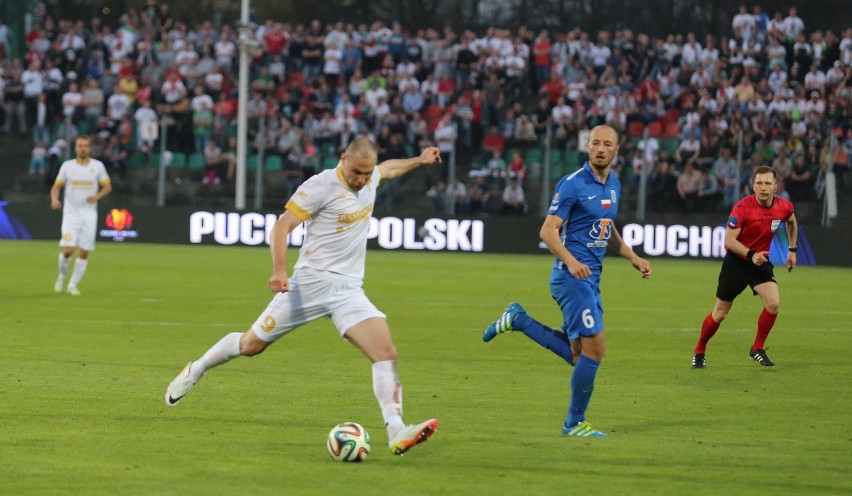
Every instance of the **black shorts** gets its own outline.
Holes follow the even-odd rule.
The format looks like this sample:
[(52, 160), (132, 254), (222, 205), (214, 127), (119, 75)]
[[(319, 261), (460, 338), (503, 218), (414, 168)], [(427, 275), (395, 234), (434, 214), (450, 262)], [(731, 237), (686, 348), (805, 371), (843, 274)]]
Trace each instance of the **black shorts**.
[(760, 266), (758, 266), (729, 252), (725, 256), (719, 276), (716, 294), (717, 298), (723, 301), (731, 302), (744, 290), (746, 286), (750, 286), (755, 296), (754, 286), (768, 282), (776, 283), (774, 275), (774, 266), (768, 261)]

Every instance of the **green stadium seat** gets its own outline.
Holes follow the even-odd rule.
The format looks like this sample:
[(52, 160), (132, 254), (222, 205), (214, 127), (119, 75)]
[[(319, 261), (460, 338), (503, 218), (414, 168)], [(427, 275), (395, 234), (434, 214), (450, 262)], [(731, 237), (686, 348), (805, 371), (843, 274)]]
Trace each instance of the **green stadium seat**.
[(562, 178), (565, 174), (566, 167), (562, 164), (557, 162), (552, 162), (549, 170), (550, 174), (550, 178), (551, 182), (555, 182)]
[(179, 152), (173, 152), (172, 156), (172, 160), (170, 166), (172, 168), (182, 168), (186, 167), (187, 163), (187, 158), (185, 153)]
[(558, 163), (562, 163), (564, 158), (562, 151), (558, 149), (551, 149), (550, 152), (550, 158), (551, 164)]
[(667, 151), (670, 157), (674, 157), (680, 142), (679, 138), (664, 138), (660, 140), (661, 148)]
[(283, 169), (283, 161), (279, 155), (268, 155), (265, 160), (265, 171), (279, 171)]
[(205, 169), (205, 164), (204, 157), (202, 153), (197, 152), (190, 155), (187, 164), (188, 169)]
[(135, 168), (141, 168), (146, 166), (146, 157), (144, 153), (135, 152), (131, 154), (128, 161), (130, 167)]
[(337, 167), (339, 161), (339, 157), (335, 156), (326, 156), (322, 162), (322, 169), (332, 169)]
[(531, 148), (526, 151), (525, 162), (528, 164), (536, 163), (537, 162), (541, 162), (543, 158), (543, 154), (542, 149), (538, 148)]
[(259, 159), (258, 155), (254, 154), (248, 156), (246, 164), (246, 170), (249, 171), (256, 171), (258, 168)]

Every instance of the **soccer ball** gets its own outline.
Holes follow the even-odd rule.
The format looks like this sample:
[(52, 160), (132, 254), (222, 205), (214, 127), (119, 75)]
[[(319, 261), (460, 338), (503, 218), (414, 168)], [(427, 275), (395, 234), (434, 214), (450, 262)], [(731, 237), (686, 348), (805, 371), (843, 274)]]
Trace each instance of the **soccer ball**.
[(366, 459), (371, 448), (371, 443), (369, 435), (365, 429), (359, 424), (354, 422), (344, 422), (334, 427), (330, 432), (327, 439), (327, 448), (330, 455), (335, 461), (350, 462), (360, 462)]

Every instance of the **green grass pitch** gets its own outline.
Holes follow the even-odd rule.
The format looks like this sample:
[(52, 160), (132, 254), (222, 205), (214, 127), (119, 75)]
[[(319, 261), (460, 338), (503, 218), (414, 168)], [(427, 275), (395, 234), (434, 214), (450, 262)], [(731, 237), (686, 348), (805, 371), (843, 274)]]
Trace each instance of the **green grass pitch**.
[[(623, 259), (607, 258), (602, 284), (608, 348), (588, 414), (593, 425), (611, 434), (609, 439), (565, 439), (560, 430), (567, 405), (570, 368), (521, 334), (502, 335), (489, 344), (481, 342), (482, 331), (514, 299), (541, 321), (556, 326), (560, 316), (547, 287), (551, 257), (370, 251), (365, 286), (372, 301), (387, 314), (399, 352), (407, 422), (436, 417), (442, 422), (434, 438), (401, 457), (392, 457), (372, 389), (369, 363), (324, 320), (302, 327), (255, 358), (240, 358), (211, 371), (180, 405), (170, 410), (163, 405), (163, 389), (188, 360), (198, 357), (227, 332), (246, 330), (270, 299), (266, 284), (272, 266), (267, 249), (99, 243), (78, 297), (52, 293), (58, 248), (54, 242), (2, 242), (0, 278), (0, 495), (149, 495), (412, 494), (416, 495), (683, 494), (850, 494), (852, 490), (852, 400), (850, 376), (852, 269), (804, 268), (776, 271), (781, 288), (781, 313), (767, 344), (777, 367), (767, 371), (747, 358), (760, 308), (759, 299), (744, 292), (709, 347), (706, 370), (691, 370), (690, 361), (700, 323), (712, 307), (720, 262), (652, 260), (653, 277), (645, 281)], [(325, 435), (341, 421), (358, 421), (370, 431), (374, 450), (363, 465), (332, 462), (325, 450)]]

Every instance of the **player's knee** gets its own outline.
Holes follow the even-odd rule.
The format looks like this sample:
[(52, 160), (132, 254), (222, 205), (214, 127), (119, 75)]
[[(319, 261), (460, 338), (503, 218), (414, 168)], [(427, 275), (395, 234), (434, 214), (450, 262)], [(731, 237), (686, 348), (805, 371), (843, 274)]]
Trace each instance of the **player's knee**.
[(396, 347), (392, 344), (388, 344), (376, 350), (376, 361), (384, 361), (388, 360), (393, 361), (397, 361), (398, 357), (397, 351)]
[(712, 319), (717, 323), (721, 323), (726, 318), (728, 314), (728, 310), (726, 309), (714, 309), (712, 313)]
[(241, 355), (251, 357), (259, 354), (265, 350), (269, 343), (256, 337), (252, 331), (248, 331), (240, 337), (239, 350)]
[(773, 314), (777, 314), (779, 309), (779, 302), (777, 301), (768, 301), (765, 305), (765, 309), (768, 313)]

